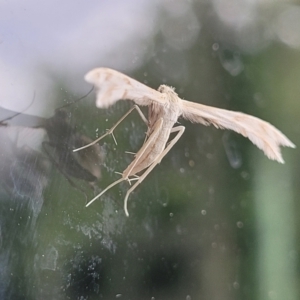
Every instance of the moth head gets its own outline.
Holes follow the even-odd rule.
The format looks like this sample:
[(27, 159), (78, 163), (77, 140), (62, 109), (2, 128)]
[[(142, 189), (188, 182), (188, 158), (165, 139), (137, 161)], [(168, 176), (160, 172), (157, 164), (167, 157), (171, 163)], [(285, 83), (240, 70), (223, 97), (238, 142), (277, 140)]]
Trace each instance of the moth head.
[(165, 85), (160, 85), (158, 89), (159, 92), (164, 93), (170, 93), (178, 95), (175, 93), (175, 88)]

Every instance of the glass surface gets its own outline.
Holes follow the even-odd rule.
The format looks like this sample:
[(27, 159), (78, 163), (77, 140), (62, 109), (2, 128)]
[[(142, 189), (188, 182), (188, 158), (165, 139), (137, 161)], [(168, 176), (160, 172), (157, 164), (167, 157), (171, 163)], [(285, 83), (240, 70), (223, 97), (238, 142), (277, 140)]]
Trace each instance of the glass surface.
[[(178, 300), (275, 299), (295, 300), (299, 298), (299, 151), (289, 148), (282, 149), (285, 165), (271, 161), (247, 139), (230, 131), (224, 131), (179, 119), (180, 124), (186, 128), (182, 137), (160, 163), (128, 198), (129, 218), (124, 215), (123, 200), (130, 185), (126, 181), (114, 187), (89, 207), (85, 204), (118, 178), (143, 144), (147, 127), (134, 110), (114, 132), (115, 142), (112, 136), (108, 136), (92, 147), (76, 154), (72, 150), (88, 143), (105, 133), (132, 107), (133, 101), (120, 101), (108, 109), (97, 109), (95, 103), (95, 93), (84, 79), (85, 73), (96, 67), (108, 67), (118, 70), (155, 89), (161, 84), (173, 86), (181, 98), (204, 104), (247, 113), (268, 121), (281, 130), (296, 146), (300, 145), (299, 105), (300, 85), (300, 3), (268, 0), (154, 1), (139, 0), (117, 1), (0, 1), (0, 138), (0, 175), (1, 179), (0, 202), (0, 299), (174, 299)], [(147, 117), (147, 107), (141, 109)]]

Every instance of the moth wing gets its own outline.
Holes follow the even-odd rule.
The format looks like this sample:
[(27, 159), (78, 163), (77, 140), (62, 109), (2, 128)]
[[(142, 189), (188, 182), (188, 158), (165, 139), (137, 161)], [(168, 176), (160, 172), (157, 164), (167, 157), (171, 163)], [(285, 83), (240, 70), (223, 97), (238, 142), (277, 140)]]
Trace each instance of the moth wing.
[(166, 95), (155, 90), (117, 71), (107, 68), (97, 68), (88, 72), (85, 76), (85, 80), (95, 86), (97, 90), (96, 106), (100, 108), (106, 108), (112, 105), (119, 100), (123, 99), (127, 99), (132, 100), (138, 105), (144, 106), (149, 105), (154, 102), (164, 105), (167, 101)]
[(284, 163), (280, 150), (280, 146), (290, 147), (294, 148), (295, 146), (286, 136), (271, 124), (256, 117), (242, 113), (208, 106), (197, 103), (182, 100), (182, 115), (184, 118), (196, 123), (200, 123), (207, 126), (212, 124), (217, 128), (232, 130), (250, 139), (251, 142), (264, 152), (269, 159), (276, 160), (281, 163)]

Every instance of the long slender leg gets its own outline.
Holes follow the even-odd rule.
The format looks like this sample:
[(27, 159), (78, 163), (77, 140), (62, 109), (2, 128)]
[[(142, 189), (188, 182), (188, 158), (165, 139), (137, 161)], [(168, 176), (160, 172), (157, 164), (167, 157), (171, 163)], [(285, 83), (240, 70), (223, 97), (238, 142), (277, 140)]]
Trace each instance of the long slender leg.
[(144, 123), (147, 125), (148, 125), (148, 121), (146, 117), (145, 117), (143, 113), (139, 107), (140, 106), (134, 105), (135, 110), (136, 109)]
[(102, 196), (105, 192), (117, 184), (127, 179), (123, 178), (120, 178), (120, 179), (116, 181), (111, 184), (106, 188), (99, 194), (87, 203), (86, 206), (87, 207), (92, 204), (95, 200)]
[[(144, 144), (140, 150), (139, 149), (138, 156), (134, 159), (133, 163), (134, 162), (132, 166), (129, 171), (126, 175), (122, 174), (123, 177), (120, 179), (116, 181), (111, 184), (106, 188), (99, 194), (90, 201), (87, 203), (86, 207), (87, 207), (91, 204), (97, 199), (101, 196), (108, 190), (117, 184), (125, 180), (128, 180), (129, 176), (133, 176), (136, 174), (130, 174), (130, 172), (132, 169), (136, 164), (147, 148), (152, 142), (155, 137), (156, 137), (156, 133), (161, 129), (163, 122), (163, 121), (161, 118), (155, 125), (156, 128), (154, 129), (153, 133), (150, 137), (146, 144)], [(130, 180), (139, 180), (139, 176), (138, 178), (134, 178)]]
[(137, 178), (124, 179), (126, 178), (120, 178), (120, 179), (116, 181), (111, 184), (106, 188), (99, 194), (87, 203), (86, 206), (87, 208), (90, 205), (96, 200), (100, 197), (108, 190), (119, 183), (125, 180), (134, 181), (139, 179), (139, 177), (135, 177)]
[(128, 210), (127, 207), (128, 198), (130, 194), (146, 177), (153, 169), (156, 165), (160, 163), (162, 159), (171, 149), (176, 143), (184, 132), (185, 128), (184, 126), (179, 126), (172, 128), (171, 133), (174, 132), (178, 132), (176, 136), (169, 143), (162, 153), (159, 156), (139, 178), (137, 182), (127, 191), (124, 201), (124, 210), (127, 217), (129, 216)]
[(143, 121), (147, 124), (148, 122), (146, 118), (143, 114), (139, 107), (136, 105), (134, 105), (117, 123), (103, 135), (89, 144), (88, 144), (84, 146), (73, 150), (73, 152), (76, 152), (89, 147), (95, 144), (105, 137), (110, 134), (113, 134), (113, 132), (118, 125), (135, 109), (137, 110)]

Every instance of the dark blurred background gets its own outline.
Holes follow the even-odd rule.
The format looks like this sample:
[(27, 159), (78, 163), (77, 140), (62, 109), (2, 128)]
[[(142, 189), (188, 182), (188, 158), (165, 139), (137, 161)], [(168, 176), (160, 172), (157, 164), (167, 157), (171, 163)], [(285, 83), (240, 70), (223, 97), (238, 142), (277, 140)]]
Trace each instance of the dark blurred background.
[(300, 1), (243, 0), (83, 1), (12, 1), (0, 1), (0, 134), (1, 138), (0, 163), (0, 299), (176, 299), (181, 300), (203, 299), (207, 300), (232, 299), (299, 299), (299, 272), (300, 222), (298, 149), (283, 149), (284, 165), (269, 160), (251, 142), (237, 134), (179, 120), (187, 129), (178, 143), (129, 198), (129, 218), (124, 217), (123, 200), (129, 185), (125, 183), (116, 186), (90, 207), (85, 208), (86, 202), (120, 176), (114, 172), (122, 172), (133, 158), (124, 151), (136, 152), (143, 143), (146, 126), (134, 112), (115, 131), (117, 146), (110, 135), (87, 153), (75, 155), (71, 150), (105, 133), (133, 104), (123, 100), (107, 110), (96, 109), (94, 92), (69, 107), (59, 108), (86, 95), (92, 87), (83, 80), (84, 73), (97, 66), (114, 68), (156, 89), (162, 83), (174, 86), (180, 97), (192, 101), (251, 114), (268, 121), (277, 127), (299, 147), (300, 41)]

